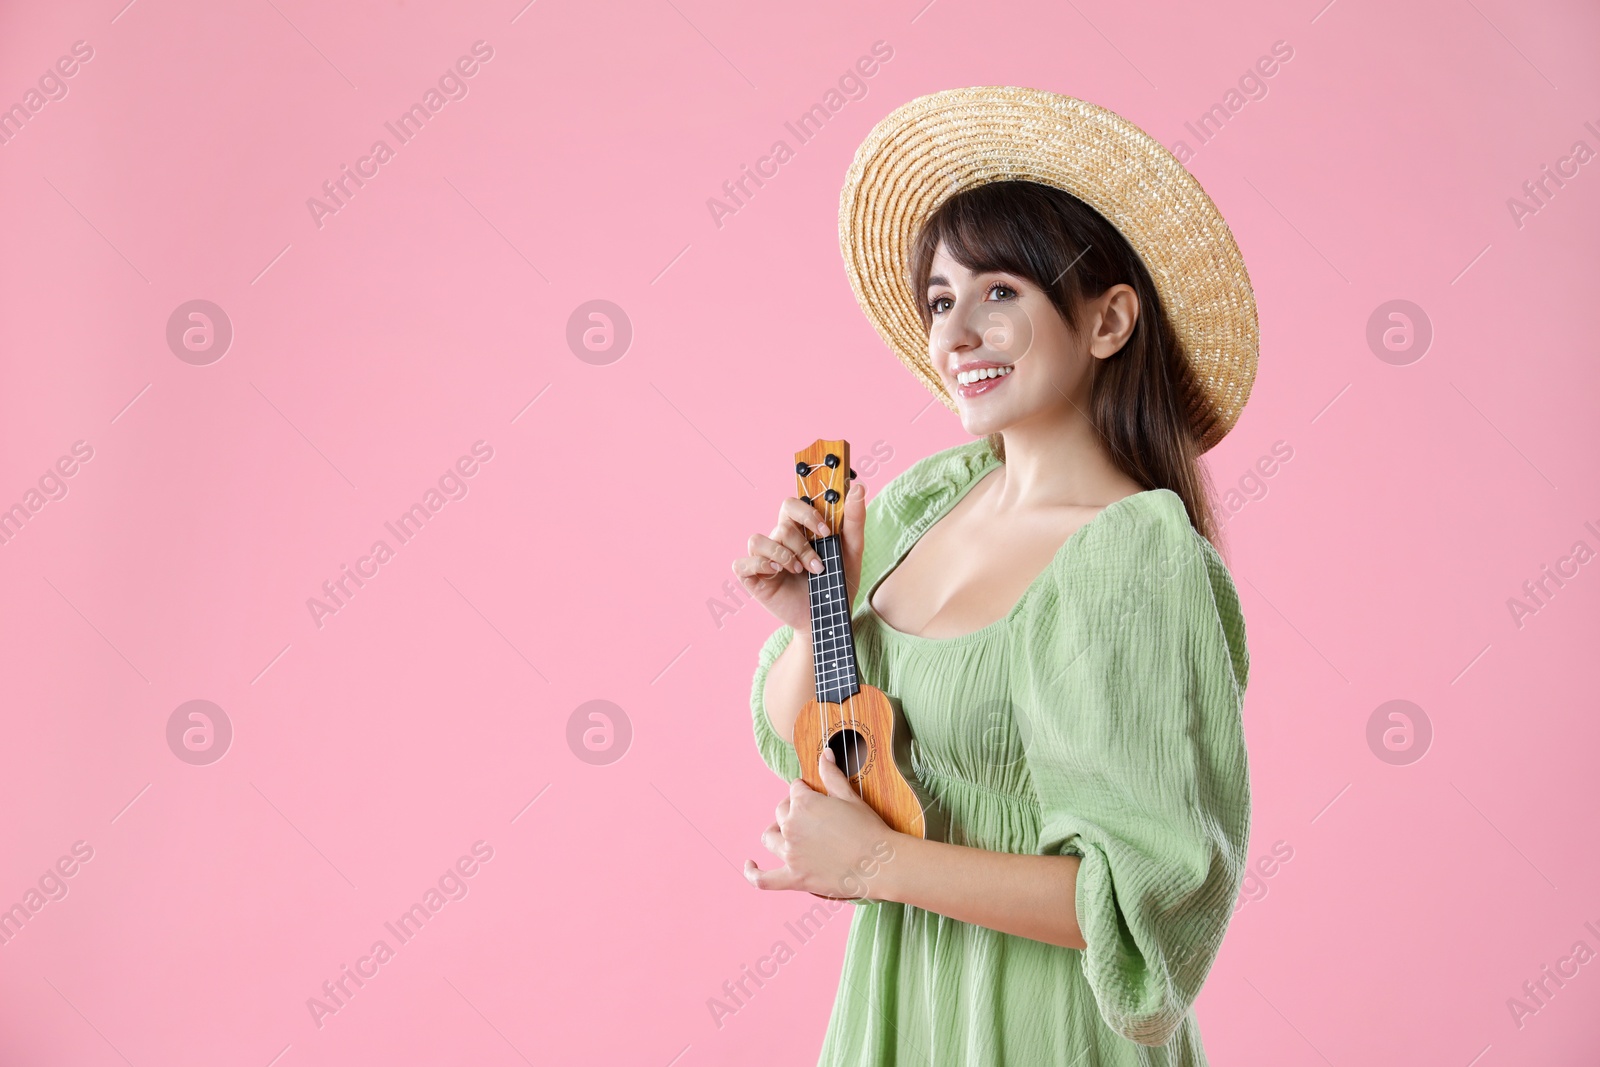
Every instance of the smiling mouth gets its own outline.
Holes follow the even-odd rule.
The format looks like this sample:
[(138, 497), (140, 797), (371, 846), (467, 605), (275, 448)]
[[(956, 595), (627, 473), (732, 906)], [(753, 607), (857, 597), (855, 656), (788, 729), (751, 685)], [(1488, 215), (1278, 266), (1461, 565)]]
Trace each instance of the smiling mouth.
[(959, 384), (964, 385), (973, 384), (984, 379), (1002, 376), (1011, 372), (1012, 367), (1003, 365), (994, 367), (980, 368), (961, 372), (956, 376)]
[(993, 390), (1006, 378), (1011, 375), (1013, 368), (1009, 366), (1000, 366), (961, 372), (957, 377), (957, 393), (962, 397), (968, 398), (978, 396)]

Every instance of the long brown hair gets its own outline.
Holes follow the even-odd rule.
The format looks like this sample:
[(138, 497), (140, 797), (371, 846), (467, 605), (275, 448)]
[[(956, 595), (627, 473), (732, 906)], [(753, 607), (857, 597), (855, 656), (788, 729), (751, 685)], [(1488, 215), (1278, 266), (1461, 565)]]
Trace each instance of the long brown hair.
[[(1131, 335), (1116, 355), (1093, 361), (1088, 417), (1099, 433), (1115, 466), (1145, 489), (1167, 488), (1183, 499), (1192, 526), (1211, 543), (1219, 544), (1208, 473), (1199, 460), (1200, 446), (1211, 420), (1189, 361), (1169, 321), (1144, 263), (1116, 228), (1092, 207), (1064, 190), (1025, 180), (1000, 180), (965, 190), (947, 199), (924, 223), (911, 252), (908, 277), (926, 329), (931, 329), (932, 315), (925, 298), (932, 260), (941, 240), (955, 260), (974, 272), (1004, 271), (1030, 280), (1046, 293), (1070, 330), (1078, 333), (1081, 305), (1119, 282), (1131, 285), (1138, 297), (1139, 313)], [(1004, 460), (1003, 441), (998, 433), (987, 438), (998, 459)]]

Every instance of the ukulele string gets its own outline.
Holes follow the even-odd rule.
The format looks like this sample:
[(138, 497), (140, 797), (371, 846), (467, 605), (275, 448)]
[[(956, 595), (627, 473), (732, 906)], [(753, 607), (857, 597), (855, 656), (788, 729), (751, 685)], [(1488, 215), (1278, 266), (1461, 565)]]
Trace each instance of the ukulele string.
[[(840, 468), (845, 474), (844, 481), (846, 493), (839, 498), (839, 518), (836, 542), (836, 552), (839, 562), (839, 586), (842, 599), (842, 611), (847, 624), (851, 614), (851, 604), (843, 558), (843, 539), (842, 530), (845, 497), (848, 493), (849, 465), (841, 455)], [(863, 743), (863, 737), (855, 717), (853, 702), (859, 690), (845, 700), (852, 741), (852, 751), (846, 761), (846, 775), (853, 760), (858, 769), (864, 763), (860, 749)], [(853, 635), (849, 647), (849, 657), (850, 682), (857, 682)]]
[[(837, 568), (837, 586), (838, 596), (834, 609), (844, 623), (848, 623), (850, 608), (845, 580), (843, 560), (842, 519), (843, 507), (840, 503), (836, 520), (829, 528), (834, 542), (833, 551), (834, 563)], [(848, 752), (843, 742), (840, 748), (843, 758), (840, 769), (848, 778), (853, 760), (859, 760), (858, 748), (860, 736), (854, 714), (854, 694), (850, 694), (843, 699), (844, 720), (849, 732), (845, 740), (850, 742)], [(841, 663), (840, 670), (848, 668), (852, 675), (849, 681), (854, 681), (854, 653), (853, 642), (843, 643), (846, 654), (837, 661)], [(840, 465), (837, 470), (848, 471), (840, 456)]]
[[(859, 744), (860, 734), (856, 726), (856, 698), (852, 693), (842, 701), (845, 712), (845, 728), (849, 730), (841, 740), (837, 750), (844, 759), (839, 769), (849, 778), (851, 761), (859, 755), (853, 745)], [(845, 535), (836, 527), (844, 525), (841, 517), (840, 521), (828, 528), (834, 537), (834, 564), (838, 569), (838, 600), (834, 600), (834, 609), (843, 619), (850, 620), (850, 599), (845, 594)], [(854, 658), (856, 649), (845, 646), (846, 654), (840, 658), (840, 670), (854, 670)], [(841, 459), (840, 467), (846, 466)]]
[[(839, 590), (842, 601), (829, 603), (825, 623), (831, 623), (836, 629), (835, 613), (842, 613), (842, 617), (848, 621), (850, 612), (849, 593), (844, 575), (842, 536), (842, 531), (835, 527), (842, 527), (842, 518), (837, 522), (833, 523), (830, 528), (835, 541), (835, 552), (834, 557), (837, 567)], [(848, 727), (854, 739), (852, 750), (848, 753), (840, 769), (848, 775), (852, 759), (859, 761), (860, 757), (859, 748), (861, 735), (854, 714), (853, 695), (841, 702), (844, 715), (841, 724)], [(827, 745), (827, 713), (823, 701), (818, 699), (819, 734)], [(808, 464), (806, 473), (802, 478), (802, 486), (813, 501), (814, 507), (817, 497), (811, 494), (810, 486), (805, 485), (804, 480), (817, 470), (823, 464)], [(808, 590), (812, 581), (820, 578), (822, 587), (825, 591), (829, 588), (827, 567), (822, 574), (808, 577)], [(854, 674), (854, 652), (852, 646), (848, 665)], [(818, 690), (827, 688), (819, 678)], [(848, 470), (841, 457), (841, 467)], [(813, 634), (814, 641), (822, 635)], [(822, 500), (827, 503), (824, 489)], [(814, 645), (814, 666), (815, 662), (815, 643)], [(824, 560), (825, 565), (830, 561)]]
[[(849, 730), (850, 751), (845, 751), (846, 745), (841, 745), (844, 761), (840, 769), (848, 776), (852, 762), (859, 759), (858, 747), (860, 735), (855, 718), (853, 702), (855, 694), (851, 694), (844, 699), (845, 722)], [(838, 568), (838, 588), (841, 599), (837, 610), (847, 622), (849, 615), (850, 607), (844, 573), (843, 556), (842, 529), (833, 529), (834, 539), (834, 553)], [(854, 672), (854, 651), (852, 642), (844, 666)], [(839, 509), (839, 521), (835, 526), (842, 527), (842, 504)]]
[[(818, 720), (818, 735), (824, 745), (828, 744), (827, 731), (827, 715), (823, 700), (824, 690), (823, 680), (816, 671), (819, 634), (815, 632), (816, 614), (815, 577), (807, 570), (808, 588), (808, 599), (812, 608), (811, 613), (813, 625), (813, 650), (814, 680)], [(811, 488), (806, 481), (816, 469), (817, 464), (807, 464), (807, 469), (801, 480), (802, 489), (805, 496), (815, 501)]]

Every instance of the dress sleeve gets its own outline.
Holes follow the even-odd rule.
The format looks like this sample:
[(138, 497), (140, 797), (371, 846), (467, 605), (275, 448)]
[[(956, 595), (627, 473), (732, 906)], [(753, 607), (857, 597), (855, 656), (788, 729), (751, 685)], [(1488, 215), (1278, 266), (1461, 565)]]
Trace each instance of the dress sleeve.
[(800, 777), (799, 761), (791, 739), (780, 736), (767, 715), (764, 702), (764, 687), (772, 665), (793, 640), (796, 630), (786, 624), (771, 634), (760, 649), (750, 697), (756, 746), (764, 763), (786, 782), (791, 782)]
[(1144, 1046), (1164, 1045), (1183, 1021), (1214, 961), (1242, 883), (1250, 819), (1250, 787), (1241, 713), (1248, 668), (1243, 622), (1232, 581), (1215, 549), (1194, 531), (1176, 494), (1163, 490), (1093, 521), (1051, 587), (1055, 592), (1024, 636), (1017, 707), (1028, 767), (1041, 806), (1040, 854), (1078, 854), (1075, 910), (1085, 943), (1081, 963), (1103, 1019), (1113, 1030)]

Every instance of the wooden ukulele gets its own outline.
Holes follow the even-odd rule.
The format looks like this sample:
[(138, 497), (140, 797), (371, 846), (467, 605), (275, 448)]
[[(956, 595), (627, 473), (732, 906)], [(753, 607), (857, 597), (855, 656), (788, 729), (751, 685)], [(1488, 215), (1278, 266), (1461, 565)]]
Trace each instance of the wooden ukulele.
[(793, 741), (805, 783), (816, 791), (826, 793), (817, 764), (825, 746), (832, 749), (837, 766), (845, 773), (860, 796), (892, 829), (916, 837), (940, 839), (945, 829), (942, 809), (919, 786), (911, 766), (911, 733), (898, 702), (878, 689), (859, 683), (841, 548), (845, 493), (854, 474), (849, 465), (849, 443), (842, 440), (819, 440), (795, 456), (800, 498), (820, 510), (831, 533), (810, 542), (825, 566), (822, 574), (808, 572), (816, 697), (803, 708), (795, 721)]

